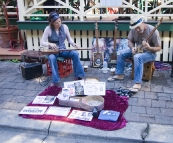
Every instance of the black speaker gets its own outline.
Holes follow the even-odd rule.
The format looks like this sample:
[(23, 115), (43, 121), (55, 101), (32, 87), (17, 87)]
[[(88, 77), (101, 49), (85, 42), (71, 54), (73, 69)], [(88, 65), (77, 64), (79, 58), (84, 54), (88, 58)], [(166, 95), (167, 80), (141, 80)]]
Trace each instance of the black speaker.
[(23, 78), (27, 79), (25, 80), (34, 79), (32, 78), (40, 77), (41, 76), (43, 72), (42, 65), (41, 63), (31, 63), (29, 64), (21, 65), (21, 69)]

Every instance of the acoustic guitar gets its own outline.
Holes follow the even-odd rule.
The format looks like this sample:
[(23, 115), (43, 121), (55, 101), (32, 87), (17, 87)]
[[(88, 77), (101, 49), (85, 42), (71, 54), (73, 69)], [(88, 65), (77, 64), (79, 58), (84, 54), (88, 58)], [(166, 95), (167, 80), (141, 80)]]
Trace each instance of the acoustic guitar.
[(98, 36), (98, 25), (96, 21), (95, 26), (95, 30), (96, 42), (96, 46), (97, 52), (93, 52), (93, 57), (92, 60), (93, 58), (92, 64), (93, 62), (93, 67), (99, 67), (103, 64), (104, 56), (103, 52), (99, 52)]
[[(151, 37), (155, 31), (159, 26), (162, 22), (163, 20), (163, 16), (158, 23), (156, 25), (149, 35), (146, 40), (147, 43), (148, 41)], [(137, 47), (136, 50), (135, 54), (138, 53), (142, 53), (143, 51), (143, 46), (141, 45)]]
[(115, 25), (114, 30), (114, 46), (113, 53), (111, 55), (111, 64), (115, 64), (117, 59), (116, 48), (116, 41), (117, 33), (118, 25), (118, 21), (116, 18), (114, 24)]

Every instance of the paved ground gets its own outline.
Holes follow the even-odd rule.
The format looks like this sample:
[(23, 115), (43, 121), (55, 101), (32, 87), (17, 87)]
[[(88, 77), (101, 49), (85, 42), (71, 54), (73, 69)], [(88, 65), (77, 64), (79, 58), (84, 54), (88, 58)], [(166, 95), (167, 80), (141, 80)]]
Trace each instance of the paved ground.
[[(0, 61), (0, 122), (0, 126), (4, 126), (16, 128), (20, 128), (30, 130), (42, 130), (47, 131), (47, 130), (54, 132), (73, 134), (102, 137), (109, 138), (119, 138), (135, 140), (141, 140), (141, 131), (146, 127), (146, 123), (150, 123), (150, 131), (149, 136), (145, 139), (149, 141), (164, 142), (168, 142), (173, 143), (172, 139), (173, 129), (173, 78), (170, 78), (171, 70), (163, 70), (155, 71), (154, 75), (151, 82), (143, 82), (143, 86), (139, 92), (132, 96), (129, 100), (129, 106), (125, 114), (125, 116), (128, 121), (127, 127), (120, 130), (112, 131), (103, 131), (95, 129), (67, 123), (51, 121), (41, 121), (28, 119), (24, 119), (20, 117), (18, 117), (18, 113), (23, 107), (29, 103), (51, 83), (43, 87), (39, 83), (39, 78), (34, 79), (30, 80), (25, 80), (19, 70), (20, 63), (16, 63)], [(116, 90), (119, 86), (125, 89), (133, 85), (133, 80), (131, 80), (130, 76), (131, 72), (127, 67), (125, 74), (125, 80), (112, 82), (107, 82), (107, 78), (110, 76), (110, 72), (105, 74), (97, 68), (89, 68), (85, 78), (97, 78), (101, 81), (105, 81), (107, 89)], [(61, 87), (64, 81), (69, 81), (73, 80), (73, 73), (66, 78), (61, 79)], [(82, 62), (83, 65), (89, 65), (89, 62)], [(51, 122), (51, 128), (49, 126)], [(65, 124), (66, 128), (63, 128)], [(43, 66), (45, 70), (45, 66), (43, 65)]]

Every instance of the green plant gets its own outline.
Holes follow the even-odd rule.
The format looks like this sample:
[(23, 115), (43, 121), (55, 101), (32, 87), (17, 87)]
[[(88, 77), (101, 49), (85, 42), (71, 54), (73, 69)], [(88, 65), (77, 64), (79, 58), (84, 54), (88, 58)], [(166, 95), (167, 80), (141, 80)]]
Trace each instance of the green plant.
[(12, 62), (17, 63), (21, 62), (17, 59), (13, 59)]
[(7, 22), (6, 17), (6, 12), (7, 14), (6, 8), (8, 5), (16, 7), (17, 5), (17, 1), (15, 0), (0, 0), (0, 7), (1, 11), (0, 18), (0, 25), (1, 27), (5, 25), (6, 25)]

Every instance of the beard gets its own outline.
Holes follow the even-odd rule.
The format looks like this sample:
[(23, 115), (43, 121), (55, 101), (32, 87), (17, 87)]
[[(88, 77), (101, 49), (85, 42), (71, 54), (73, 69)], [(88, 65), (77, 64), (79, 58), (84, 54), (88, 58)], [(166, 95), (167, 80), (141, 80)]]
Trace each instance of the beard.
[(143, 34), (144, 30), (141, 30), (137, 32), (140, 34)]

